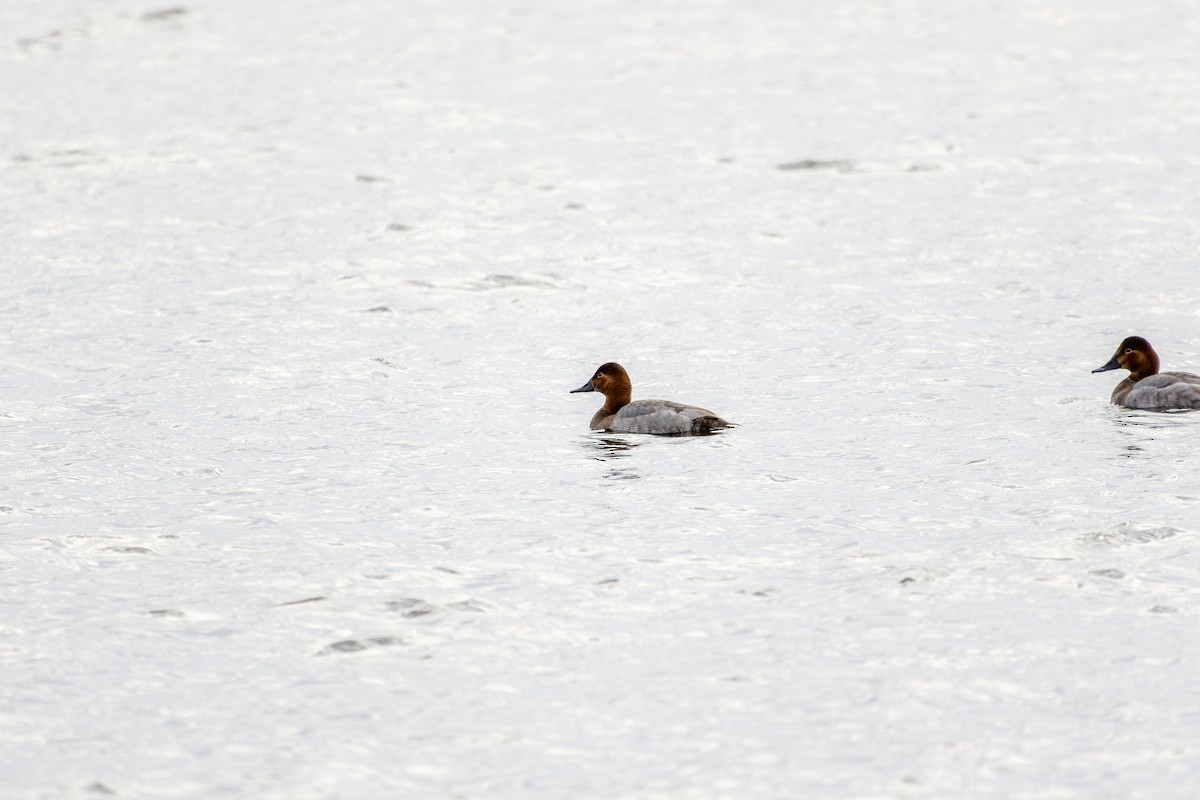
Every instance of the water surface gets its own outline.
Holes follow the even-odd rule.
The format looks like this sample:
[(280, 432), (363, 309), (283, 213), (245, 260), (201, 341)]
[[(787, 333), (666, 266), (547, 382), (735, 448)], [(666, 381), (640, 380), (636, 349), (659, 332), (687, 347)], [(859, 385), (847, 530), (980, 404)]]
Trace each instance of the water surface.
[[(1200, 780), (1196, 619), (1200, 611), (1198, 415), (1128, 412), (1106, 404), (1117, 375), (1091, 375), (1127, 334), (1148, 336), (1170, 368), (1198, 368), (1197, 13), (1187, 4), (1053, 3), (640, 4), (297, 2), (139, 6), (59, 0), (0, 10), (0, 308), (4, 313), (0, 462), (0, 706), (5, 795), (16, 798), (792, 798), (1187, 798)], [(608, 359), (628, 367), (638, 395), (700, 404), (739, 424), (718, 436), (662, 439), (587, 432), (597, 396), (567, 394)]]

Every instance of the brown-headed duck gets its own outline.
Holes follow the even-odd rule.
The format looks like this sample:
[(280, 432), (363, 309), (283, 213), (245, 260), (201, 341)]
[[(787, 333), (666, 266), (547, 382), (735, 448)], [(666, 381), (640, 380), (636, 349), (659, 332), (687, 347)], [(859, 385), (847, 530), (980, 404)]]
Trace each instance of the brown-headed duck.
[(1092, 372), (1102, 372), (1121, 368), (1129, 370), (1130, 374), (1115, 387), (1111, 397), (1111, 403), (1135, 409), (1158, 410), (1200, 409), (1200, 376), (1183, 372), (1159, 372), (1159, 358), (1147, 340), (1138, 336), (1130, 336), (1122, 342), (1109, 362)]
[(732, 425), (706, 409), (665, 400), (644, 400), (632, 401), (632, 384), (626, 371), (620, 364), (609, 362), (600, 366), (589, 381), (571, 393), (599, 391), (605, 395), (605, 403), (592, 418), (589, 428), (623, 433), (636, 433), (666, 435), (706, 434)]

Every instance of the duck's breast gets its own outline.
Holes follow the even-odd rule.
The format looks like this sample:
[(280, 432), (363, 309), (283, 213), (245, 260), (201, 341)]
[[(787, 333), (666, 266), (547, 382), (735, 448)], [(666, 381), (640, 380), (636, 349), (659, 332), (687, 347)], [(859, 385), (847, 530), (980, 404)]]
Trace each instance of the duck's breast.
[[(697, 421), (701, 422), (701, 428), (706, 431), (726, 426), (726, 423), (710, 411), (697, 407), (665, 400), (640, 400), (625, 404), (611, 421), (610, 429), (617, 432), (655, 434), (680, 434), (696, 432)], [(711, 420), (720, 424), (707, 424), (704, 420)]]
[(1174, 409), (1200, 409), (1200, 376), (1189, 373), (1175, 372), (1165, 372), (1149, 376), (1136, 382), (1120, 402), (1125, 406), (1130, 408), (1151, 410)]

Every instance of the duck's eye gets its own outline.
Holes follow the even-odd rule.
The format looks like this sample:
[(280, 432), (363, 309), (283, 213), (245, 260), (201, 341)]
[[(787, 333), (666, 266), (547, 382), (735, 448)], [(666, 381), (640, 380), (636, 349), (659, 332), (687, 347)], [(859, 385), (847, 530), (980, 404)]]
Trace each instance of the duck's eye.
[(1124, 354), (1130, 354), (1133, 352), (1132, 348), (1126, 348), (1124, 352)]

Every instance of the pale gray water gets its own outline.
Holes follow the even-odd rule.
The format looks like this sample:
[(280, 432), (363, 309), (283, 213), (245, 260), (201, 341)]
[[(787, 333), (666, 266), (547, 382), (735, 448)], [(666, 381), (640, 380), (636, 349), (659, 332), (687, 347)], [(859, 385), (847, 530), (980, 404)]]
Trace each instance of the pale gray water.
[[(631, 3), (346, 2), (138, 4), (58, 0), (0, 7), (0, 247), (3, 368), (0, 453), (0, 796), (19, 798), (1192, 798), (1200, 785), (1199, 415), (1117, 411), (1106, 402), (1119, 373), (1090, 374), (1128, 333), (1149, 337), (1169, 368), (1199, 370), (1200, 14), (1190, 2), (1063, 2)], [(597, 396), (568, 394), (607, 359), (626, 364), (638, 395), (699, 403), (740, 424), (721, 436), (683, 440), (588, 434)]]

